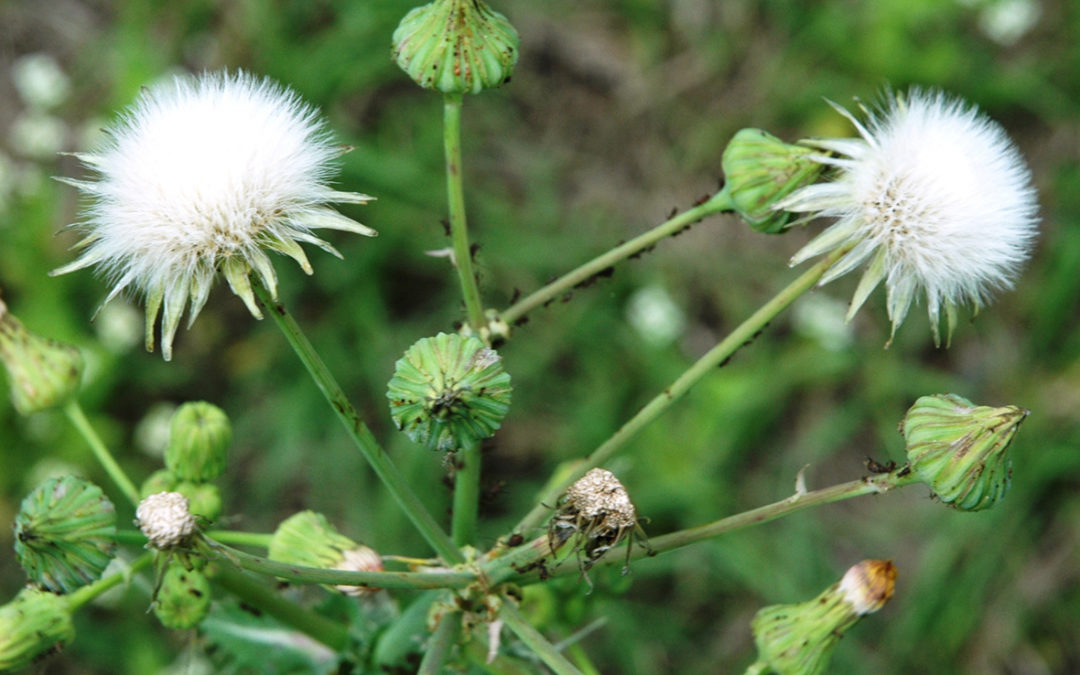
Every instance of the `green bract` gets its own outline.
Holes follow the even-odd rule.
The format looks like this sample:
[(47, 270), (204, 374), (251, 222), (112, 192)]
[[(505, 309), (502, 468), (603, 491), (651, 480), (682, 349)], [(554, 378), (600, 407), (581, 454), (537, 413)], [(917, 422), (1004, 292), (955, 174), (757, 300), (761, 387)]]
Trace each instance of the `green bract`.
[(229, 419), (221, 409), (207, 402), (190, 402), (181, 405), (171, 419), (169, 443), (165, 453), (165, 465), (181, 479), (196, 482), (203, 482), (215, 479), (224, 471), (227, 453), (232, 438)]
[(991, 507), (1006, 496), (1010, 483), (1012, 462), (1006, 457), (1006, 450), (1028, 412), (1015, 406), (994, 407), (977, 406), (967, 399), (953, 394), (920, 397), (909, 410), (901, 424), (901, 430), (906, 439), (908, 460), (913, 471), (944, 502), (955, 508), (968, 511), (976, 511)]
[(5, 304), (0, 300), (0, 358), (7, 372), (14, 406), (19, 413), (25, 415), (62, 405), (71, 399), (79, 388), (84, 364), (81, 354), (75, 347), (36, 335), (30, 331), (15, 317), (8, 312)]
[(793, 216), (790, 212), (774, 210), (773, 205), (796, 189), (814, 182), (822, 171), (824, 165), (811, 159), (811, 155), (819, 152), (803, 146), (788, 144), (760, 129), (746, 128), (736, 133), (723, 153), (722, 166), (725, 176), (725, 189), (729, 192), (736, 212), (755, 230), (771, 234), (781, 232)]
[(46, 480), (25, 498), (15, 519), (15, 551), (21, 565), (32, 582), (53, 592), (68, 593), (99, 578), (112, 557), (115, 547), (115, 508), (98, 487), (80, 478), (68, 476)]
[(477, 338), (441, 333), (432, 338), (423, 338), (413, 345), (395, 365), (395, 373), (388, 386), (387, 396), (395, 425), (406, 433), (410, 439), (431, 449), (451, 452), (490, 436), (498, 429), (509, 408), (511, 394), (510, 377), (503, 369), (499, 355)]
[(400, 23), (392, 37), (394, 61), (421, 87), (455, 94), (478, 93), (484, 89), (498, 87), (509, 79), (517, 60), (519, 40), (517, 32), (502, 14), (494, 11), (481, 0), (436, 0), (431, 3), (411, 10)]

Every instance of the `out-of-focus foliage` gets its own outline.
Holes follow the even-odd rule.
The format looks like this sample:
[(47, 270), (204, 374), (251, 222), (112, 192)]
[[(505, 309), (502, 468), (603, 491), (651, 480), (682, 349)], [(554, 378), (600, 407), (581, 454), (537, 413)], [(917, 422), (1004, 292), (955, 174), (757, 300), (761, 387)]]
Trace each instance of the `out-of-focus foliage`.
[[(1007, 128), (1031, 164), (1041, 195), (1043, 228), (1036, 255), (1017, 285), (970, 324), (962, 322), (949, 350), (933, 350), (925, 318), (915, 311), (887, 352), (888, 324), (880, 292), (847, 329), (837, 323), (851, 279), (814, 292), (636, 439), (612, 466), (657, 535), (785, 497), (805, 464), (811, 489), (860, 476), (865, 458), (903, 460), (897, 423), (917, 396), (950, 391), (987, 405), (1017, 404), (1033, 411), (1015, 441), (1012, 491), (994, 510), (973, 514), (944, 509), (921, 488), (829, 506), (636, 564), (629, 579), (594, 571), (595, 592), (574, 577), (528, 589), (525, 611), (557, 640), (603, 618), (579, 647), (602, 672), (738, 672), (753, 659), (750, 619), (762, 605), (803, 601), (863, 558), (893, 558), (900, 572), (895, 598), (843, 640), (832, 662), (836, 673), (1062, 673), (1079, 671), (1080, 469), (1080, 272), (1080, 19), (1068, 0), (934, 0), (715, 2), (707, 0), (495, 1), (521, 34), (521, 56), (511, 84), (465, 102), (464, 145), (469, 215), (486, 303), (495, 308), (663, 219), (716, 187), (723, 148), (737, 128), (756, 126), (787, 140), (852, 131), (822, 100), (873, 100), (886, 86), (937, 85), (978, 104)], [(279, 264), (282, 293), (359, 409), (436, 514), (448, 507), (439, 459), (394, 431), (384, 398), (394, 362), (416, 339), (451, 329), (463, 311), (448, 261), (424, 252), (447, 247), (439, 101), (414, 85), (390, 61), (390, 34), (412, 3), (402, 0), (299, 0), (165, 3), (16, 0), (0, 5), (0, 283), (9, 307), (34, 331), (80, 345), (88, 360), (82, 404), (137, 482), (160, 467), (170, 404), (208, 399), (234, 420), (234, 446), (222, 485), (228, 527), (269, 532), (287, 515), (308, 507), (326, 513), (343, 532), (384, 552), (426, 555), (423, 543), (379, 486), (272, 325), (253, 321), (237, 298), (218, 288), (194, 328), (179, 335), (172, 364), (141, 351), (139, 312), (118, 300), (89, 322), (107, 287), (87, 272), (48, 279), (46, 272), (71, 259), (72, 233), (54, 234), (76, 217), (76, 192), (47, 178), (79, 173), (76, 161), (53, 152), (80, 149), (144, 85), (175, 70), (241, 68), (278, 79), (324, 110), (341, 140), (357, 148), (343, 158), (342, 188), (375, 194), (379, 201), (347, 212), (380, 232), (378, 239), (335, 238), (346, 260), (320, 259), (313, 278)], [(714, 218), (616, 270), (614, 277), (533, 313), (501, 351), (515, 386), (512, 410), (486, 453), (481, 534), (490, 543), (528, 509), (555, 465), (591, 450), (684, 368), (794, 276), (785, 261), (820, 225), (782, 237), (755, 234), (734, 218)], [(148, 588), (136, 586), (109, 608), (93, 607), (76, 615), (77, 640), (40, 672), (147, 673), (184, 663), (185, 636), (165, 632), (146, 612)], [(59, 413), (21, 418), (6, 403), (0, 406), (0, 521), (10, 523), (22, 497), (44, 478), (67, 469), (83, 473), (123, 503)], [(49, 54), (68, 78), (61, 102), (17, 90), (13, 70), (28, 54)], [(0, 554), (0, 596), (12, 598), (24, 579), (11, 554)], [(644, 331), (631, 308), (682, 318), (676, 331)], [(650, 304), (631, 301), (645, 288), (659, 288)], [(0, 528), (1, 550), (11, 551), (11, 529)]]

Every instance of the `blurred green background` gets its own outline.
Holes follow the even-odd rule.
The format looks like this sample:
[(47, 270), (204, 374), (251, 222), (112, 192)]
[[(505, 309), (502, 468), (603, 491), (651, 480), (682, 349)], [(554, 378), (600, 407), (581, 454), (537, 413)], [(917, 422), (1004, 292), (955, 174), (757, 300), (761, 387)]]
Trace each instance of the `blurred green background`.
[[(921, 487), (822, 508), (636, 564), (627, 580), (598, 572), (593, 593), (573, 577), (529, 592), (527, 610), (555, 640), (603, 620), (581, 645), (601, 673), (739, 673), (754, 658), (749, 619), (764, 604), (808, 600), (863, 558), (892, 558), (901, 572), (894, 600), (840, 642), (831, 673), (1080, 673), (1080, 423), (1080, 316), (1080, 236), (1080, 8), (1069, 0), (932, 0), (716, 2), (708, 0), (496, 1), (522, 34), (521, 60), (509, 86), (465, 101), (464, 140), (468, 207), (487, 306), (495, 307), (659, 222), (717, 187), (724, 144), (740, 126), (762, 127), (787, 140), (852, 132), (822, 100), (873, 99), (886, 86), (935, 85), (975, 102), (1005, 126), (1030, 162), (1040, 194), (1043, 224), (1035, 256), (1019, 282), (973, 322), (962, 322), (950, 350), (934, 350), (924, 313), (914, 310), (889, 350), (883, 292), (876, 293), (848, 328), (838, 322), (856, 281), (848, 277), (804, 298), (726, 368), (709, 377), (611, 464), (657, 535), (786, 497), (804, 464), (811, 489), (861, 476), (866, 458), (902, 460), (897, 422), (918, 395), (953, 391), (984, 405), (1018, 404), (1033, 411), (1014, 443), (1013, 491), (999, 507), (976, 515), (946, 510)], [(173, 72), (239, 67), (278, 79), (323, 109), (339, 139), (357, 147), (343, 159), (340, 187), (376, 195), (379, 201), (346, 212), (379, 230), (379, 238), (332, 237), (345, 261), (312, 252), (316, 275), (307, 279), (289, 260), (277, 264), (282, 294), (370, 424), (437, 514), (449, 505), (440, 460), (392, 431), (383, 393), (395, 360), (417, 338), (452, 328), (463, 312), (448, 262), (424, 252), (447, 247), (439, 99), (415, 87), (389, 60), (389, 35), (411, 2), (392, 0), (122, 2), (62, 0), (10, 0), (0, 5), (0, 287), (11, 310), (35, 331), (78, 344), (89, 358), (82, 403), (132, 475), (140, 480), (161, 465), (162, 424), (176, 403), (206, 398), (232, 416), (236, 439), (224, 488), (228, 527), (266, 532), (301, 507), (323, 511), (345, 532), (385, 553), (428, 553), (355, 452), (273, 325), (254, 321), (222, 284), (169, 363), (141, 349), (141, 307), (116, 300), (92, 323), (88, 320), (108, 288), (88, 271), (48, 279), (46, 272), (70, 260), (74, 235), (55, 232), (76, 218), (77, 195), (48, 176), (84, 174), (75, 161), (55, 151), (79, 149), (147, 84)], [(755, 234), (733, 217), (717, 217), (619, 267), (613, 277), (534, 314), (501, 351), (515, 384), (513, 409), (485, 456), (482, 538), (491, 543), (534, 503), (539, 488), (557, 464), (590, 451), (710, 346), (796, 275), (785, 262), (821, 225), (778, 238)], [(166, 632), (148, 613), (146, 588), (78, 614), (76, 643), (32, 668), (47, 673), (198, 672), (200, 637)], [(11, 522), (21, 498), (48, 474), (80, 471), (122, 501), (59, 413), (23, 419), (4, 403), (0, 407), (0, 522)], [(0, 599), (10, 599), (23, 582), (5, 526), (0, 535)], [(38, 90), (16, 82), (31, 55), (55, 62), (64, 77)]]

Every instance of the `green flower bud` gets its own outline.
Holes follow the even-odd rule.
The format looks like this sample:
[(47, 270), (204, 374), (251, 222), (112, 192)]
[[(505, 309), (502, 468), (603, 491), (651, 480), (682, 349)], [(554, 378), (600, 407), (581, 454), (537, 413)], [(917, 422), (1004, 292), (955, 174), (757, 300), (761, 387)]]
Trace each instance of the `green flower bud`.
[(185, 496), (188, 501), (191, 514), (202, 517), (209, 521), (215, 521), (220, 517), (223, 508), (222, 499), (219, 488), (215, 485), (210, 483), (199, 483), (183, 481), (176, 484), (173, 490)]
[(764, 131), (747, 127), (736, 133), (723, 153), (722, 166), (725, 176), (726, 188), (730, 195), (736, 212), (756, 231), (773, 234), (781, 232), (793, 216), (790, 212), (774, 210), (773, 205), (796, 189), (814, 182), (822, 171), (824, 165), (811, 159), (811, 155), (820, 152), (810, 148), (785, 143)]
[[(268, 558), (275, 561), (318, 568), (358, 571), (383, 571), (382, 559), (373, 549), (358, 543), (339, 533), (323, 515), (309, 510), (294, 514), (279, 525), (272, 538), (268, 550)], [(334, 588), (347, 594), (360, 595), (379, 590), (372, 587), (350, 586), (341, 585)]]
[(965, 398), (952, 394), (920, 397), (909, 410), (901, 424), (901, 431), (906, 438), (908, 460), (914, 473), (945, 503), (960, 510), (976, 511), (991, 507), (1006, 496), (1010, 483), (1012, 462), (1005, 455), (1018, 427), (1030, 412), (1014, 406), (999, 407), (977, 406)]
[(781, 675), (818, 675), (827, 671), (833, 648), (846, 631), (864, 615), (878, 611), (891, 597), (895, 588), (896, 569), (891, 561), (866, 560), (850, 568), (843, 578), (814, 599), (805, 603), (768, 606), (759, 611), (751, 623), (758, 652), (758, 665), (767, 668), (755, 672), (775, 672)]
[(188, 629), (197, 626), (209, 613), (211, 598), (211, 590), (209, 582), (203, 574), (196, 570), (187, 570), (183, 564), (174, 561), (169, 563), (162, 577), (153, 605), (153, 611), (164, 626), (173, 629)]
[(425, 89), (436, 89), (445, 93), (478, 93), (484, 89), (498, 87), (510, 78), (518, 57), (519, 39), (516, 31), (503, 15), (490, 9), (482, 0), (436, 0), (432, 3), (411, 10), (400, 23), (392, 36), (394, 61), (416, 82)]
[(498, 354), (474, 337), (440, 333), (433, 338), (423, 338), (413, 345), (395, 365), (395, 373), (389, 383), (387, 395), (394, 424), (414, 441), (431, 449), (452, 452), (466, 445), (491, 436), (499, 427), (509, 408), (511, 391), (509, 374), (504, 371)]
[(0, 608), (0, 671), (13, 670), (27, 665), (46, 650), (59, 648), (74, 639), (75, 633), (71, 611), (66, 597), (27, 586), (13, 600)]
[(149, 496), (157, 493), (175, 491), (176, 486), (180, 484), (180, 478), (170, 470), (166, 469), (161, 469), (151, 474), (142, 484), (140, 488), (140, 497), (144, 499)]
[(31, 332), (15, 317), (8, 312), (5, 304), (0, 300), (0, 358), (7, 372), (14, 406), (19, 413), (25, 415), (62, 405), (71, 399), (79, 388), (84, 363), (81, 355), (75, 347), (39, 336)]
[(98, 487), (80, 478), (68, 476), (46, 480), (25, 498), (15, 519), (15, 551), (21, 565), (32, 582), (50, 591), (68, 593), (99, 578), (113, 556), (115, 548), (115, 507)]
[(165, 453), (165, 465), (181, 479), (196, 482), (205, 482), (219, 477), (225, 468), (227, 452), (232, 436), (229, 420), (225, 413), (218, 407), (206, 402), (189, 402), (180, 406), (171, 419), (169, 443)]

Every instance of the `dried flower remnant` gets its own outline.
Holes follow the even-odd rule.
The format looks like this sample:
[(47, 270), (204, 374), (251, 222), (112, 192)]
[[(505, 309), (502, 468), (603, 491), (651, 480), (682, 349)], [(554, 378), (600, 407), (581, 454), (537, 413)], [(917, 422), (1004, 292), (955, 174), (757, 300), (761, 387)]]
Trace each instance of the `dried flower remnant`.
[(136, 509), (136, 524), (148, 539), (150, 547), (162, 550), (167, 550), (176, 548), (187, 542), (196, 531), (197, 527), (196, 519), (191, 512), (187, 498), (179, 492), (163, 492), (150, 495), (142, 500)]
[(300, 243), (313, 244), (340, 257), (335, 248), (312, 233), (314, 229), (335, 229), (371, 236), (376, 232), (325, 206), (328, 202), (363, 204), (373, 199), (366, 195), (334, 190), (328, 186), (335, 160), (345, 149), (332, 143), (328, 129), (315, 110), (294, 93), (268, 79), (259, 79), (246, 73), (217, 72), (195, 78), (181, 77), (144, 89), (131, 108), (110, 127), (103, 147), (77, 157), (99, 176), (97, 181), (58, 179), (76, 187), (91, 199), (82, 221), (74, 225), (86, 235), (76, 247), (83, 252), (77, 260), (52, 272), (56, 275), (96, 266), (113, 286), (102, 305), (129, 287), (146, 297), (146, 349), (154, 349), (154, 324), (162, 310), (161, 343), (163, 356), (168, 361), (182, 313), (188, 307), (188, 326), (199, 315), (219, 271), (256, 318), (262, 318), (248, 276), (253, 272), (271, 295), (276, 295), (276, 275), (266, 250), (278, 251), (294, 259), (308, 275), (313, 272)]
[[(574, 551), (584, 554), (583, 571), (591, 566), (625, 537), (629, 539), (627, 547), (627, 566), (635, 533), (641, 535), (643, 544), (647, 547), (635, 508), (624, 486), (611, 472), (595, 467), (569, 487), (560, 502), (560, 506), (549, 524), (548, 543), (553, 553), (565, 542), (571, 541)], [(625, 566), (624, 574), (629, 570)]]
[(865, 110), (865, 124), (839, 106), (833, 106), (853, 123), (862, 138), (809, 140), (802, 143), (827, 152), (813, 156), (817, 161), (838, 170), (833, 181), (800, 188), (773, 208), (836, 219), (835, 223), (795, 254), (792, 266), (840, 247), (849, 249), (821, 280), (823, 285), (869, 261), (849, 307), (848, 319), (852, 318), (873, 290), (884, 280), (893, 335), (904, 319), (919, 289), (924, 293), (935, 343), (940, 343), (939, 323), (942, 309), (946, 318), (945, 343), (951, 339), (959, 304), (970, 303), (977, 313), (995, 291), (1010, 288), (1028, 256), (1037, 232), (1037, 202), (1030, 171), (1003, 129), (970, 104), (939, 91), (913, 89), (905, 95), (890, 95), (878, 111)]

